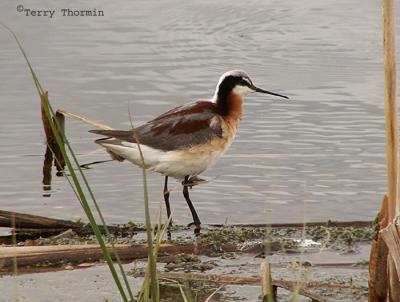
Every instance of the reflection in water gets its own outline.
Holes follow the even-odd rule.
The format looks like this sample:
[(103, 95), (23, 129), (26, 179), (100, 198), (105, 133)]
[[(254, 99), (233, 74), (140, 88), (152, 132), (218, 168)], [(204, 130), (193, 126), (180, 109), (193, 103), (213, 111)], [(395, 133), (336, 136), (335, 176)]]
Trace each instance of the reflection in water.
[[(50, 124), (43, 108), (41, 105), (42, 122), (43, 126), (46, 136), (46, 149), (44, 157), (43, 168), (43, 179), (42, 177), (43, 190), (42, 197), (51, 197), (52, 167), (54, 161), (54, 165), (57, 171), (56, 176), (63, 177), (63, 172), (66, 164), (61, 152), (60, 148), (52, 132)], [(65, 132), (65, 118), (63, 114), (56, 112), (55, 116), (53, 117), (53, 121), (63, 135)]]
[(46, 148), (45, 157), (43, 164), (43, 177), (42, 181), (43, 187), (43, 197), (50, 197), (51, 193), (47, 191), (51, 191), (52, 168), (53, 158), (53, 153), (47, 144)]
[[(54, 151), (54, 167), (55, 165), (57, 171), (56, 175), (59, 176), (63, 176), (63, 172), (66, 164), (63, 156), (62, 155), (59, 145), (57, 143), (53, 137), (51, 145), (50, 143), (50, 145)], [(62, 135), (63, 138), (65, 134), (65, 118), (63, 114), (58, 112), (57, 111), (54, 117), (54, 123), (57, 127), (57, 128)]]

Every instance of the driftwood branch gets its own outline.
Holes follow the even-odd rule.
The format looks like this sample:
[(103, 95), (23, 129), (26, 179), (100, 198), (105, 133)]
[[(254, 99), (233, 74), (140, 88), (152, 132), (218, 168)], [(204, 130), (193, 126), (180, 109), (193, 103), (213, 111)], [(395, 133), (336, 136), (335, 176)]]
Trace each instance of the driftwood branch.
[(66, 220), (59, 219), (49, 218), (42, 216), (35, 215), (29, 214), (19, 213), (11, 211), (0, 210), (0, 227), (11, 227), (13, 219), (15, 222), (15, 228), (30, 228), (39, 229), (37, 228), (46, 229), (59, 229), (78, 228), (83, 226), (74, 222)]
[[(19, 267), (29, 266), (45, 262), (54, 264), (70, 262), (73, 263), (80, 263), (90, 261), (95, 261), (103, 259), (103, 254), (101, 249), (98, 245), (92, 244), (86, 245), (62, 245), (40, 246), (32, 246), (4, 247), (0, 248), (0, 262), (3, 268), (6, 272), (11, 267), (14, 259), (16, 259)], [(212, 251), (209, 245), (185, 244), (180, 245), (168, 244), (161, 244), (159, 253), (160, 257), (167, 255), (172, 255), (180, 253), (207, 255), (211, 255)], [(121, 260), (125, 260), (144, 259), (148, 257), (147, 244), (138, 244), (132, 245), (123, 244), (115, 246)], [(232, 252), (237, 251), (237, 246), (226, 244), (221, 247), (221, 251), (226, 252)], [(110, 253), (114, 256), (110, 247)]]
[[(68, 220), (57, 219), (36, 215), (21, 213), (10, 211), (0, 210), (0, 227), (7, 227), (11, 228), (14, 224), (15, 228), (14, 231), (18, 238), (26, 239), (29, 238), (36, 238), (42, 236), (48, 236), (61, 233), (71, 228), (77, 234), (81, 235), (94, 234), (90, 225), (84, 225)], [(110, 233), (114, 234), (120, 232), (121, 228), (117, 226), (108, 226)], [(104, 226), (99, 225), (101, 231), (104, 233)]]

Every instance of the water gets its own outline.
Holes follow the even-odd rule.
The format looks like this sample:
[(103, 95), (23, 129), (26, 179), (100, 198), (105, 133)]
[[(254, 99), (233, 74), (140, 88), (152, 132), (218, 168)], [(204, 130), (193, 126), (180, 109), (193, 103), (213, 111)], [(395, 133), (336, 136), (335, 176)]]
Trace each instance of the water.
[[(0, 4), (0, 20), (12, 27), (20, 38), (54, 106), (78, 113), (116, 128), (129, 128), (128, 106), (137, 125), (173, 107), (190, 101), (211, 97), (219, 76), (229, 69), (245, 69), (259, 87), (291, 96), (289, 101), (255, 94), (246, 99), (245, 114), (238, 136), (228, 152), (215, 166), (203, 174), (212, 182), (192, 189), (191, 196), (203, 222), (215, 223), (284, 222), (310, 220), (327, 220), (372, 219), (377, 212), (386, 187), (381, 36), (380, 3), (375, 1), (267, 1), (258, 0), (234, 3), (230, 1), (139, 1), (87, 2), (86, 7), (76, 1), (41, 1), (41, 7), (34, 1), (24, 1), (25, 8), (58, 10), (53, 17), (28, 17), (18, 13), (14, 2), (4, 1)], [(0, 30), (0, 71), (0, 208), (60, 218), (75, 219), (84, 215), (65, 179), (53, 177), (52, 197), (42, 197), (41, 173), (45, 144), (40, 119), (39, 101), (26, 66), (11, 36), (6, 31)], [(127, 163), (111, 162), (86, 171), (107, 220), (111, 222), (144, 221), (141, 171)], [(108, 158), (92, 141), (97, 137), (87, 132), (92, 127), (67, 119), (67, 134), (83, 163)], [(188, 223), (192, 218), (176, 183), (170, 183), (176, 189), (171, 195), (175, 223)], [(150, 194), (154, 214), (162, 199), (163, 178), (156, 174), (149, 174)], [(105, 17), (62, 17), (59, 9), (67, 8), (104, 9)]]

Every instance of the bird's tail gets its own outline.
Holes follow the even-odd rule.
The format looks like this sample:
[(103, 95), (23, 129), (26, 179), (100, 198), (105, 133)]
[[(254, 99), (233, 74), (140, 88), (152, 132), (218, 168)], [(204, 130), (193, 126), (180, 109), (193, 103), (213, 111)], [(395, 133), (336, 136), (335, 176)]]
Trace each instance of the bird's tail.
[(127, 131), (125, 130), (90, 130), (89, 132), (105, 136), (118, 139), (123, 141), (132, 142), (132, 143), (136, 142), (136, 140), (134, 134), (132, 130)]
[[(125, 158), (110, 150), (108, 149), (106, 145), (119, 144), (121, 144), (120, 143), (119, 139), (123, 139), (120, 137), (128, 137), (128, 135), (129, 131), (117, 130), (90, 130), (89, 132), (105, 136), (107, 136), (107, 138), (103, 138), (95, 140), (95, 143), (102, 145), (106, 150), (109, 154), (113, 160), (122, 161), (126, 160), (125, 159)], [(113, 139), (109, 139), (112, 138), (116, 138), (117, 140)], [(133, 139), (133, 136), (130, 138)]]

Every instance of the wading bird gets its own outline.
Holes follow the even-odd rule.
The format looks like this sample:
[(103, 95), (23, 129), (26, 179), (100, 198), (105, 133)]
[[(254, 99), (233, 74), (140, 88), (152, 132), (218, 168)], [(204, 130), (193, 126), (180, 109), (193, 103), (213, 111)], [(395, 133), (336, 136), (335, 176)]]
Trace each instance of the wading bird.
[(90, 131), (107, 137), (95, 141), (108, 151), (112, 157), (121, 160), (125, 159), (141, 167), (142, 162), (138, 146), (140, 144), (144, 159), (144, 164), (146, 169), (160, 173), (165, 176), (164, 196), (168, 219), (171, 215), (169, 199), (168, 177), (172, 177), (182, 181), (183, 187), (183, 195), (191, 211), (196, 234), (200, 232), (201, 223), (189, 195), (188, 186), (226, 151), (232, 142), (243, 114), (243, 97), (251, 93), (258, 92), (286, 98), (286, 96), (264, 90), (255, 86), (246, 72), (235, 70), (224, 73), (220, 78), (212, 100), (200, 101), (177, 107), (134, 129), (128, 130), (94, 130)]

